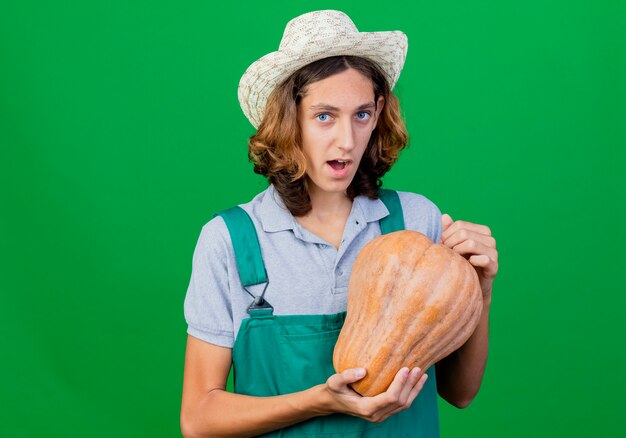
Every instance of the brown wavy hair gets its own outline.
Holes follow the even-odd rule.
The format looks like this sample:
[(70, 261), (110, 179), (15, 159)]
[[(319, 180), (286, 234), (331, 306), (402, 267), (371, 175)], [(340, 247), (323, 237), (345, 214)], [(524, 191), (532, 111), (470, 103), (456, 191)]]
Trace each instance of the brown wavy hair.
[(379, 96), (384, 96), (384, 106), (355, 175), (346, 192), (350, 200), (361, 194), (372, 199), (378, 199), (378, 191), (382, 184), (381, 178), (395, 163), (401, 150), (408, 144), (408, 134), (400, 110), (398, 99), (391, 90), (383, 72), (376, 63), (365, 58), (352, 56), (336, 56), (318, 60), (299, 69), (274, 89), (268, 100), (263, 119), (255, 135), (250, 138), (248, 157), (254, 165), (254, 172), (267, 177), (269, 182), (274, 185), (286, 206), (294, 216), (301, 216), (311, 211), (311, 204), (307, 186), (306, 169), (306, 160), (301, 145), (301, 134), (297, 116), (298, 104), (306, 94), (308, 85), (351, 68), (355, 69), (372, 81), (375, 95), (374, 102), (377, 102)]

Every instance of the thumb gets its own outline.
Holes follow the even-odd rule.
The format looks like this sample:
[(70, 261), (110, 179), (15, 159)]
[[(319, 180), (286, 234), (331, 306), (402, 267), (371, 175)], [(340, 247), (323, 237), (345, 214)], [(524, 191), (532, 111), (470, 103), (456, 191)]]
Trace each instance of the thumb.
[(365, 376), (366, 372), (365, 368), (353, 368), (342, 371), (344, 372), (334, 374), (327, 379), (327, 386), (332, 392), (346, 394), (355, 395), (354, 390), (349, 385), (356, 382)]
[(350, 384), (362, 379), (366, 374), (365, 368), (354, 368), (348, 369), (342, 372), (337, 374), (340, 378), (345, 384)]

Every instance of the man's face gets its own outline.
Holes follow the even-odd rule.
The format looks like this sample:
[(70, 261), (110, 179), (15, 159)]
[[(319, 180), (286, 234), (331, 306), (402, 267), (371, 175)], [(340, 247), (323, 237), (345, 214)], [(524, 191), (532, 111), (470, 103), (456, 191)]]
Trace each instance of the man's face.
[(302, 146), (307, 162), (306, 174), (309, 181), (309, 191), (336, 192), (345, 192), (353, 179), (376, 124), (384, 103), (382, 95), (375, 103), (372, 80), (352, 68), (309, 85), (306, 94), (298, 105), (298, 120), (302, 135)]

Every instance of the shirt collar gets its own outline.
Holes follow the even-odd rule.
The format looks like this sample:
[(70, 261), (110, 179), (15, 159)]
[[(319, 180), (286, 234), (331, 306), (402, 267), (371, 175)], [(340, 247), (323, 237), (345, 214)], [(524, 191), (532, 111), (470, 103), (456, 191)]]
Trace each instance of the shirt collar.
[[(275, 232), (287, 230), (294, 230), (296, 227), (296, 222), (273, 185), (270, 185), (266, 191), (261, 202), (260, 209), (260, 220), (263, 230), (267, 232)], [(351, 214), (356, 221), (363, 220), (367, 223), (377, 221), (389, 215), (389, 212), (384, 203), (379, 199), (372, 200), (364, 196), (358, 196), (354, 199), (354, 203)]]
[(390, 213), (384, 203), (379, 199), (371, 199), (365, 196), (357, 196), (354, 201), (361, 212), (363, 218), (367, 223), (377, 221), (389, 215)]
[(270, 185), (266, 191), (261, 202), (260, 209), (260, 220), (263, 230), (267, 232), (275, 232), (293, 229), (295, 228), (295, 219), (287, 208), (273, 185)]

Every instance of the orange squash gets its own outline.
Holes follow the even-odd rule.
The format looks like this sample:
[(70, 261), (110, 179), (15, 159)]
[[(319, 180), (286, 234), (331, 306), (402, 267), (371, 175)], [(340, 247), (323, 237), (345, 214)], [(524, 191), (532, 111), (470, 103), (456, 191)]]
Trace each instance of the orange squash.
[(463, 345), (471, 335), (478, 323), (482, 308), (482, 295), (477, 273), (467, 260), (444, 245), (434, 243), (421, 233), (405, 230), (391, 233), (375, 238), (362, 248), (355, 261), (349, 283), (347, 315), (334, 350), (333, 363), (337, 373), (350, 368), (362, 367), (367, 369), (366, 377), (353, 384), (353, 389), (364, 396), (374, 396), (386, 390), (401, 367), (420, 367), (422, 372)]

